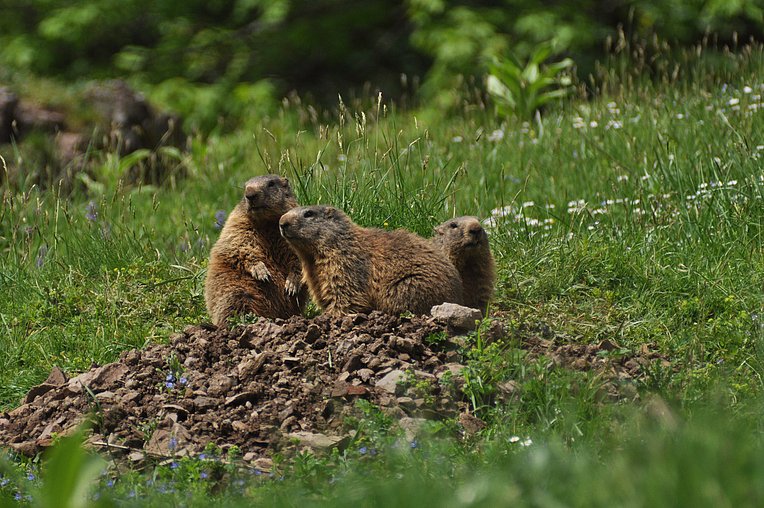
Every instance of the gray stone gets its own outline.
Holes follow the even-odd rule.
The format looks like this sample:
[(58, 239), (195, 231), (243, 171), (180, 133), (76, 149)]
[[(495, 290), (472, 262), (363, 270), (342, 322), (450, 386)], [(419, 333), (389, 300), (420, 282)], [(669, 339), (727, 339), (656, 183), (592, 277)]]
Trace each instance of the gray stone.
[(431, 309), (431, 314), (438, 323), (445, 324), (450, 330), (457, 331), (470, 331), (476, 329), (476, 321), (480, 321), (482, 317), (480, 310), (474, 309), (451, 303), (446, 303), (435, 306)]
[(376, 382), (375, 386), (384, 391), (391, 394), (402, 394), (404, 388), (398, 383), (405, 378), (405, 373), (400, 370), (393, 370), (385, 375), (385, 376)]
[(346, 437), (334, 436), (329, 436), (319, 433), (314, 433), (303, 431), (286, 434), (288, 438), (297, 440), (301, 446), (306, 446), (317, 451), (326, 451), (339, 446), (348, 439)]
[(404, 417), (399, 420), (399, 425), (404, 432), (406, 440), (410, 442), (414, 440), (421, 432), (427, 420), (423, 418)]

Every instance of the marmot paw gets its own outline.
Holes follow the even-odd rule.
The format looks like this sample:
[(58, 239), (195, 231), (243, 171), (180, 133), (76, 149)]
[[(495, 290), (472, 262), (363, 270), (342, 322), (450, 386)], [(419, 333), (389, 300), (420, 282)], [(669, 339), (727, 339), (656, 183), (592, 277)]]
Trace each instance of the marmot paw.
[(294, 273), (290, 273), (287, 277), (285, 283), (285, 291), (289, 297), (293, 297), (297, 295), (301, 287), (302, 283), (300, 275)]
[(251, 273), (254, 278), (261, 281), (272, 281), (271, 275), (269, 271), (263, 262), (259, 262), (251, 269)]

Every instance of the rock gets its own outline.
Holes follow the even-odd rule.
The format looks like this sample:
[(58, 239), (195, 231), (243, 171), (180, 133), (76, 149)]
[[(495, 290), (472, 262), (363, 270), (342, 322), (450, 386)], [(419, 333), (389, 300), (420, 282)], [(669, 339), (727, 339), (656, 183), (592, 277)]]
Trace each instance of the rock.
[(51, 390), (57, 388), (57, 385), (45, 383), (35, 386), (28, 392), (23, 400), (23, 404), (29, 404), (35, 401), (39, 397), (47, 393)]
[(350, 356), (350, 357), (345, 363), (341, 370), (344, 372), (352, 372), (357, 370), (363, 367), (362, 356), (361, 354), (355, 354)]
[(475, 434), (486, 427), (486, 423), (480, 419), (468, 413), (461, 413), (458, 420), (460, 424), (464, 430), (466, 434), (471, 435)]
[(309, 344), (313, 344), (321, 335), (321, 329), (314, 323), (309, 325), (305, 333), (304, 341)]
[(479, 309), (474, 309), (451, 303), (446, 303), (435, 306), (431, 309), (431, 314), (437, 322), (444, 324), (448, 327), (450, 331), (470, 331), (476, 329), (476, 322), (482, 320), (482, 315)]
[(405, 372), (398, 370), (393, 370), (385, 375), (385, 376), (376, 382), (375, 387), (384, 391), (390, 394), (403, 394), (403, 387), (398, 383), (405, 378)]
[(58, 386), (66, 384), (68, 381), (68, 377), (58, 366), (54, 366), (48, 376), (44, 383), (53, 385)]
[(95, 392), (109, 389), (115, 387), (119, 382), (123, 381), (129, 370), (127, 366), (119, 362), (115, 362), (103, 366), (96, 370), (90, 382), (89, 387)]
[(407, 441), (412, 442), (419, 436), (427, 422), (427, 420), (423, 418), (402, 417), (399, 421), (399, 426), (404, 432), (405, 437)]
[(327, 451), (333, 448), (342, 448), (341, 445), (347, 442), (347, 437), (333, 436), (328, 436), (324, 434), (301, 431), (287, 434), (286, 438), (297, 440), (300, 445), (308, 447), (316, 451)]
[(213, 375), (209, 382), (209, 385), (207, 389), (207, 394), (213, 397), (217, 397), (225, 395), (232, 387), (234, 383), (233, 379), (225, 374), (221, 373)]
[(450, 373), (451, 376), (462, 376), (462, 371), (465, 367), (464, 365), (457, 363), (448, 363), (437, 369), (436, 377), (439, 381), (446, 373)]
[(214, 408), (218, 405), (218, 400), (216, 399), (204, 396), (198, 396), (193, 399), (194, 406), (195, 404), (196, 409), (203, 411)]
[(250, 357), (242, 361), (237, 367), (237, 369), (240, 379), (252, 379), (261, 369), (270, 356), (270, 355), (267, 351), (253, 357)]
[(166, 456), (177, 455), (186, 448), (191, 441), (191, 434), (181, 424), (175, 423), (170, 429), (158, 428), (152, 433), (151, 437), (144, 447), (145, 451), (152, 454)]
[(405, 397), (398, 397), (396, 400), (397, 404), (405, 411), (409, 413), (416, 409), (416, 405), (414, 401), (411, 397), (403, 396)]
[(254, 402), (258, 399), (258, 394), (250, 391), (246, 391), (226, 398), (225, 403), (225, 407), (231, 407), (245, 404), (247, 402)]
[(520, 387), (516, 381), (512, 380), (508, 380), (497, 384), (497, 390), (499, 399), (506, 403), (507, 402), (517, 399), (520, 393)]
[(273, 468), (273, 463), (272, 459), (266, 457), (262, 457), (254, 460), (253, 466), (260, 470), (264, 472), (270, 472)]

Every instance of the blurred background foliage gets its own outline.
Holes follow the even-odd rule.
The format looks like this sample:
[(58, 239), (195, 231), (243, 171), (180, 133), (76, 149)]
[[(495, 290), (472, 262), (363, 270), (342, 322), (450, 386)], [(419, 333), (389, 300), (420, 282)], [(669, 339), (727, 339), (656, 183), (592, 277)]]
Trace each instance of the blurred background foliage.
[(362, 0), (25, 0), (21, 2), (0, 0), (0, 82), (20, 73), (70, 80), (122, 78), (150, 94), (151, 99), (186, 116), (191, 126), (207, 131), (227, 120), (235, 125), (238, 115), (271, 112), (279, 99), (292, 91), (315, 100), (336, 102), (337, 95), (363, 95), (366, 87), (383, 93), (406, 104), (427, 104), (445, 111), (459, 100), (455, 90), (466, 76), (482, 79), (489, 62), (505, 55), (527, 60), (541, 42), (553, 42), (558, 58), (573, 57), (579, 77), (586, 77), (621, 29), (630, 38), (657, 37), (680, 46), (695, 43), (709, 33), (718, 34), (720, 44), (762, 35), (764, 0), (583, 0), (572, 2), (557, 0)]

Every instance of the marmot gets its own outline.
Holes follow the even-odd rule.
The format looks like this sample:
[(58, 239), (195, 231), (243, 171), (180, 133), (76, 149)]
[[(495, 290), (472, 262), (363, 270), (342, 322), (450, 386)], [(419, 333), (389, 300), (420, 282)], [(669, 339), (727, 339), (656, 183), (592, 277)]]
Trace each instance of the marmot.
[(435, 228), (435, 235), (432, 239), (433, 243), (441, 248), (456, 268), (461, 277), (463, 284), (464, 305), (478, 309), (485, 314), (489, 300), (493, 297), (495, 278), (495, 263), (489, 247), (488, 236), (477, 217), (463, 216), (446, 221)]
[(302, 287), (300, 261), (279, 233), (279, 219), (282, 214), (295, 207), (297, 203), (287, 179), (276, 175), (267, 175), (253, 178), (246, 182), (244, 196), (229, 215), (211, 252), (205, 285), (205, 301), (208, 312), (215, 325), (224, 326), (229, 317), (236, 315), (254, 314), (269, 318), (284, 318), (301, 313), (307, 297), (306, 288)]
[(416, 314), (428, 314), (433, 306), (446, 302), (462, 303), (462, 284), (458, 272), (443, 254), (431, 242), (405, 230), (387, 231), (359, 226), (340, 210), (327, 206), (310, 206), (292, 209), (280, 218), (281, 233), (293, 248), (302, 262), (303, 282), (307, 282), (312, 298), (327, 313), (367, 312), (376, 309), (393, 315), (407, 311)]

